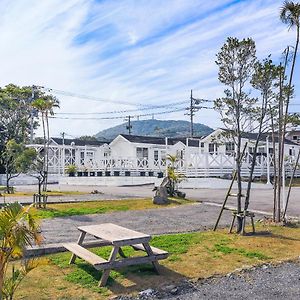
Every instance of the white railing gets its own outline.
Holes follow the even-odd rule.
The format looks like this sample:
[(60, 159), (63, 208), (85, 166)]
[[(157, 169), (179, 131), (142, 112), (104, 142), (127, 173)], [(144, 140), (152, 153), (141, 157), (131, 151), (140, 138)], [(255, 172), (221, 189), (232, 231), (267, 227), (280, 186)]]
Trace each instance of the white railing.
[[(235, 159), (234, 155), (218, 154), (202, 153), (200, 154), (192, 154), (176, 161), (175, 166), (177, 172), (181, 173), (188, 177), (221, 177), (232, 173), (235, 168)], [(91, 160), (82, 165), (77, 166), (78, 172), (91, 172), (95, 173), (100, 172), (108, 172), (112, 175), (116, 172), (122, 177), (127, 171), (138, 175), (142, 172), (149, 172), (154, 173), (154, 177), (159, 173), (165, 172), (166, 168), (166, 163), (170, 165), (170, 162), (163, 159), (151, 159), (143, 158), (139, 159), (130, 157), (126, 158), (119, 157), (113, 158), (98, 160)], [(273, 157), (270, 153), (269, 157), (262, 155), (258, 155), (256, 158), (256, 164), (254, 170), (254, 176), (258, 177), (267, 174), (267, 159), (269, 159), (269, 166), (270, 174), (273, 175)], [(55, 156), (50, 158), (49, 163), (49, 173), (62, 173), (61, 160)], [(247, 154), (244, 158), (242, 164), (242, 176), (248, 176), (250, 171), (251, 163), (253, 157), (251, 154)], [(291, 174), (295, 160), (295, 157), (290, 156), (286, 160), (286, 174)], [(64, 163), (67, 165), (74, 161), (72, 158), (68, 158)], [(297, 170), (296, 176), (300, 176), (300, 170)]]

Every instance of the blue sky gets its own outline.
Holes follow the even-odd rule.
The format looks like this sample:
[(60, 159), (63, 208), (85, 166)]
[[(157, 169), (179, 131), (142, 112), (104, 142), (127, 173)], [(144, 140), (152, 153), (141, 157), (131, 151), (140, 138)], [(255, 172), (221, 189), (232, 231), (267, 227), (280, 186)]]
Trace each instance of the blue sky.
[[(222, 95), (224, 88), (218, 81), (215, 56), (228, 36), (255, 38), (257, 48), (257, 55), (261, 59), (272, 53), (274, 61), (278, 61), (285, 46), (294, 43), (295, 32), (289, 30), (279, 21), (278, 14), (283, 1), (269, 0), (217, 0), (213, 1), (195, 0), (120, 0), (116, 1), (76, 0), (27, 0), (1, 0), (0, 5), (2, 16), (0, 23), (1, 36), (0, 59), (1, 71), (0, 84), (4, 85), (11, 82), (22, 85), (34, 84), (61, 90), (88, 95), (109, 100), (105, 102), (57, 95), (62, 103), (59, 113), (74, 113), (105, 112), (115, 110), (133, 109), (141, 105), (161, 105), (187, 100), (193, 88), (195, 97), (213, 99)], [(74, 120), (56, 119), (51, 121), (51, 133), (56, 136), (63, 131), (73, 136), (96, 133), (102, 129), (122, 123), (124, 119), (106, 120)], [(209, 110), (198, 111), (195, 121), (203, 123), (215, 128), (221, 125), (218, 114)], [(183, 112), (176, 112), (166, 115), (156, 115), (160, 119), (187, 119)], [(293, 104), (300, 103), (298, 92), (300, 88), (299, 63), (298, 63), (295, 76), (296, 96)], [(132, 106), (115, 103), (119, 101), (133, 103)], [(300, 110), (300, 106), (292, 105), (293, 111)], [(63, 118), (67, 115), (57, 115)]]

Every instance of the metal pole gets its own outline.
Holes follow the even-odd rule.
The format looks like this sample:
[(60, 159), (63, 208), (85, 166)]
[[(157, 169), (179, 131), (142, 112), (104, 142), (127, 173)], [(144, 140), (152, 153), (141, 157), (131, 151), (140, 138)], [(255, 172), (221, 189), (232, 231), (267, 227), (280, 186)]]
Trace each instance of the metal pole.
[(166, 165), (165, 167), (166, 169), (165, 168), (166, 174), (166, 178), (168, 175), (168, 166), (167, 162), (168, 148), (168, 137), (166, 137), (165, 140), (166, 156), (165, 161)]
[(62, 132), (62, 173), (64, 176), (65, 172), (65, 132)]
[(192, 91), (191, 89), (190, 104), (190, 134), (192, 138), (193, 136), (193, 116), (194, 112), (193, 105), (193, 98)]

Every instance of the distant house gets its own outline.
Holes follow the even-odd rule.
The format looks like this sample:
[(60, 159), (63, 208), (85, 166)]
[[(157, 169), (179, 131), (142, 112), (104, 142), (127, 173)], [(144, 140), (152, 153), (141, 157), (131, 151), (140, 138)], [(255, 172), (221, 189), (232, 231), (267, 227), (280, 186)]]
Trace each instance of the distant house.
[(137, 161), (137, 166), (147, 166), (151, 169), (160, 168), (160, 169), (165, 168), (166, 158), (166, 154), (177, 156), (178, 159), (185, 160), (187, 144), (189, 148), (195, 150), (189, 150), (199, 153), (200, 140), (185, 138), (171, 138), (155, 137), (119, 134), (110, 144), (111, 152), (111, 157), (115, 159), (119, 158), (132, 160), (133, 161)]
[[(223, 154), (230, 155), (234, 154), (236, 146), (233, 141), (228, 130), (219, 128), (201, 140), (201, 149), (202, 153), (219, 154)], [(260, 137), (257, 152), (260, 155), (264, 155), (273, 153), (273, 148), (272, 133), (262, 133)], [(243, 149), (245, 144), (247, 143), (246, 153), (253, 154), (254, 149), (254, 145), (257, 138), (257, 133), (243, 132), (242, 135), (241, 148)], [(285, 155), (291, 156), (295, 156), (299, 149), (299, 145), (292, 140), (285, 137), (285, 143), (284, 147)], [(275, 136), (274, 140), (275, 144), (276, 150), (278, 150), (278, 137)]]
[[(78, 139), (73, 139), (51, 138), (49, 144), (49, 173), (55, 173), (62, 174), (65, 172), (65, 168), (69, 165), (76, 165), (79, 170), (92, 169), (97, 167), (96, 162), (104, 159), (110, 156), (110, 148), (107, 142), (99, 141), (82, 140)], [(33, 147), (39, 152), (44, 151), (44, 147), (42, 143), (37, 144), (32, 144), (27, 147)]]
[[(82, 140), (78, 139), (71, 139), (51, 138), (49, 145), (49, 172), (53, 174), (64, 174), (68, 165), (76, 165), (78, 172), (78, 176), (156, 176), (165, 172), (167, 164), (167, 154), (178, 157), (176, 164), (178, 171), (190, 177), (219, 176), (230, 174), (235, 167), (235, 157), (236, 147), (228, 131), (220, 128), (205, 137), (193, 138), (168, 138), (120, 134), (112, 142)], [(271, 134), (262, 134), (259, 141), (255, 171), (255, 176), (260, 176), (272, 172), (273, 162), (273, 143)], [(243, 176), (247, 176), (252, 159), (257, 133), (246, 133), (242, 134), (242, 150), (247, 142), (246, 153), (242, 166)], [(286, 162), (293, 162), (300, 148), (300, 144), (296, 144), (293, 140), (285, 139), (285, 152)], [(44, 147), (41, 143), (27, 146), (33, 147), (39, 152), (44, 151)], [(275, 148), (278, 148), (278, 138), (275, 137)]]

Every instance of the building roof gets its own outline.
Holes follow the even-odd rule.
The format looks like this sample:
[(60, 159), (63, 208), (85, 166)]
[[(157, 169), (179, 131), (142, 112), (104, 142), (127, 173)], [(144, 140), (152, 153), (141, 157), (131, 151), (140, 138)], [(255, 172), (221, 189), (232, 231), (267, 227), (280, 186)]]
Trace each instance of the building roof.
[[(248, 139), (251, 140), (256, 140), (258, 135), (258, 133), (246, 132), (242, 132), (242, 138)], [(269, 135), (270, 141), (272, 141), (272, 134), (270, 133), (261, 133), (259, 140), (262, 141), (266, 141), (266, 139)], [(298, 144), (286, 138), (285, 139), (285, 144), (295, 145), (299, 145)], [(276, 144), (277, 142), (278, 144), (278, 136), (275, 135), (274, 139)], [(230, 130), (221, 128), (221, 130), (225, 131), (230, 132)]]
[[(120, 134), (120, 136), (121, 136), (130, 142), (135, 143), (153, 144), (164, 145), (166, 144), (166, 138), (162, 137), (145, 136), (131, 135), (124, 134)], [(179, 138), (168, 138), (168, 145), (174, 145), (179, 142), (181, 142), (186, 145), (187, 138), (181, 137), (177, 137)], [(189, 146), (195, 147), (199, 147), (199, 140), (189, 138), (188, 143)]]
[[(107, 144), (107, 142), (101, 141), (86, 140), (76, 139), (64, 139), (64, 144), (67, 145), (71, 145), (71, 143), (74, 143), (75, 146), (101, 146), (105, 144)], [(61, 138), (52, 138), (53, 141), (59, 145), (62, 145), (63, 143), (63, 139)]]

